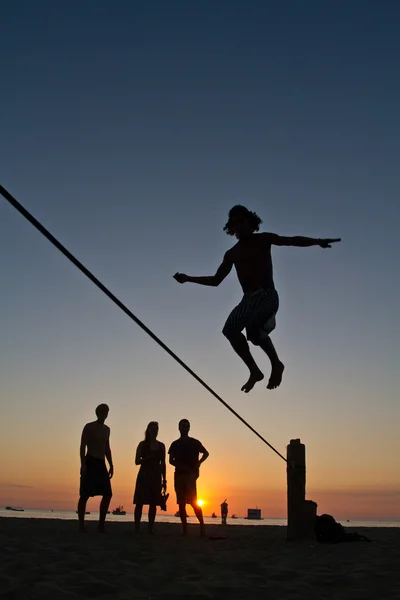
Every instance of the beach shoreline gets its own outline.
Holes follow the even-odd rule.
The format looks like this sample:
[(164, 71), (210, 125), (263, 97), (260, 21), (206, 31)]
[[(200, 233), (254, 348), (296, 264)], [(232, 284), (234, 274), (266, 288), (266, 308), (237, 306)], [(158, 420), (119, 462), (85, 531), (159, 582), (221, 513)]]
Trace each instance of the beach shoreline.
[(95, 521), (87, 522), (88, 534), (78, 534), (76, 519), (20, 519), (0, 517), (0, 541), (4, 556), (0, 565), (1, 599), (59, 599), (80, 600), (86, 598), (168, 600), (211, 598), (223, 599), (270, 598), (357, 600), (398, 599), (400, 591), (400, 528), (356, 528), (372, 539), (372, 543), (365, 542), (333, 545), (322, 545), (315, 542), (286, 543), (286, 527), (208, 524), (206, 539), (200, 538), (198, 525), (190, 524), (187, 538), (182, 538), (180, 523), (156, 523), (155, 536), (148, 535), (145, 522), (139, 535), (135, 535), (132, 522), (109, 522), (107, 536), (97, 533)]

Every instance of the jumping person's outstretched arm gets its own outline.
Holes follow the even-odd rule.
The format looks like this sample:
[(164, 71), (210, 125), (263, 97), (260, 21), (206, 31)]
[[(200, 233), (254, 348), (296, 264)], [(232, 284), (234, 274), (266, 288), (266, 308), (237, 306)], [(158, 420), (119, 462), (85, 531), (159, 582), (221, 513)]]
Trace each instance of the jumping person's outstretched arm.
[(281, 236), (273, 233), (266, 233), (265, 236), (268, 237), (268, 240), (271, 245), (284, 246), (308, 247), (313, 246), (319, 246), (322, 248), (330, 248), (332, 243), (340, 242), (342, 238), (312, 238), (300, 236), (288, 237)]
[(225, 279), (232, 269), (233, 263), (230, 257), (229, 250), (225, 255), (223, 261), (217, 270), (216, 274), (212, 276), (208, 276), (192, 277), (182, 273), (175, 273), (174, 278), (177, 282), (182, 283), (190, 282), (208, 286), (218, 286)]

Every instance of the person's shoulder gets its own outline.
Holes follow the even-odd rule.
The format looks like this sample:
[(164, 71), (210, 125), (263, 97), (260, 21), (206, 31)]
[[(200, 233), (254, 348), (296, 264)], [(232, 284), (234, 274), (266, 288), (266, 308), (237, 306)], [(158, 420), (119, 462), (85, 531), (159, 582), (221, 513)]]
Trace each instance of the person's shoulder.
[(87, 430), (85, 431), (92, 429), (96, 422), (95, 421), (91, 421), (93, 422), (86, 423), (83, 428), (83, 430)]
[(103, 424), (103, 426), (105, 430), (105, 431), (110, 432), (110, 427), (107, 425)]
[(202, 446), (202, 444), (198, 439), (191, 437), (190, 438), (190, 443), (197, 446)]
[(262, 233), (255, 234), (261, 242), (270, 246), (273, 245), (274, 241), (275, 240), (279, 237), (276, 233), (270, 232), (260, 232)]
[(259, 242), (264, 243), (269, 243), (270, 245), (273, 234), (269, 232), (259, 232), (253, 234), (254, 238)]
[(232, 262), (233, 263), (237, 254), (238, 245), (238, 241), (236, 244), (226, 251), (224, 256), (224, 260), (228, 262)]
[(170, 454), (172, 449), (173, 450), (178, 445), (179, 441), (180, 440), (176, 440), (172, 442), (169, 448), (169, 452)]

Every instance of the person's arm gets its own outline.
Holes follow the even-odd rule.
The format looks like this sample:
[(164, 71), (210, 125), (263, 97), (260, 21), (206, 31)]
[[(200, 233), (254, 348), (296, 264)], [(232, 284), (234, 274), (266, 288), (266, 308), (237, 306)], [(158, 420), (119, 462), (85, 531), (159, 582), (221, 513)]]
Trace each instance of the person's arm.
[(135, 465), (139, 465), (143, 464), (144, 458), (142, 455), (143, 449), (143, 442), (140, 442), (137, 447), (135, 458)]
[(165, 445), (161, 443), (161, 451), (162, 449), (161, 456), (160, 465), (161, 465), (162, 485), (162, 486), (165, 490), (167, 485), (166, 474), (166, 464), (165, 460), (166, 454)]
[(302, 247), (319, 246), (323, 248), (330, 248), (332, 243), (340, 242), (342, 238), (314, 238), (299, 236), (288, 237), (282, 236), (272, 233), (267, 233), (268, 242), (272, 245), (281, 246), (289, 246)]
[(201, 445), (200, 452), (202, 455), (201, 459), (199, 461), (198, 466), (200, 467), (201, 464), (207, 460), (209, 456), (209, 452), (207, 451), (203, 445)]
[(110, 432), (108, 432), (108, 435), (106, 443), (105, 451), (105, 455), (109, 464), (109, 473), (110, 479), (112, 478), (114, 473), (114, 469), (112, 459), (112, 457), (110, 445)]
[(86, 468), (86, 463), (85, 459), (86, 455), (87, 439), (87, 424), (83, 429), (81, 437), (80, 450), (81, 472), (84, 472)]
[(184, 283), (188, 282), (202, 285), (211, 286), (215, 287), (220, 285), (230, 272), (232, 268), (233, 264), (228, 251), (225, 255), (223, 261), (213, 276), (204, 276), (194, 277), (181, 273), (176, 273), (174, 276), (175, 280), (180, 283)]

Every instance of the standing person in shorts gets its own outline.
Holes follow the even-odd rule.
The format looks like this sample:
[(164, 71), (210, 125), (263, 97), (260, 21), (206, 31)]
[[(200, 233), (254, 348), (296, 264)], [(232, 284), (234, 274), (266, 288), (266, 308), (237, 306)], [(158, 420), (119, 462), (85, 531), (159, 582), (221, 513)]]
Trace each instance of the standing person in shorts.
[[(209, 457), (209, 453), (199, 440), (189, 437), (190, 425), (188, 419), (182, 419), (179, 423), (180, 438), (172, 443), (169, 449), (169, 463), (175, 467), (174, 481), (175, 489), (180, 516), (183, 528), (183, 534), (186, 535), (187, 531), (187, 525), (186, 504), (191, 505), (200, 524), (200, 532), (201, 536), (205, 535), (204, 523), (202, 511), (200, 507), (197, 503), (197, 480), (199, 476), (200, 465)], [(198, 458), (201, 453), (202, 455), (201, 459)]]
[[(226, 252), (224, 258), (215, 275), (194, 277), (181, 273), (175, 273), (174, 278), (180, 284), (188, 282), (209, 286), (219, 286), (234, 266), (243, 292), (243, 299), (231, 312), (223, 328), (223, 333), (233, 348), (249, 369), (250, 375), (248, 380), (241, 388), (246, 394), (265, 376), (259, 368), (250, 352), (248, 341), (261, 348), (267, 355), (270, 360), (272, 369), (267, 388), (271, 390), (276, 388), (281, 384), (284, 367), (269, 336), (276, 326), (275, 317), (279, 307), (279, 297), (274, 285), (271, 252), (272, 245), (301, 247), (318, 246), (322, 248), (330, 248), (332, 243), (341, 241), (340, 238), (330, 239), (318, 239), (300, 236), (285, 237), (272, 233), (256, 233), (262, 221), (258, 215), (240, 204), (230, 209), (228, 220), (224, 227), (226, 233), (239, 239), (236, 245)], [(246, 328), (247, 340), (242, 332)]]
[[(105, 423), (109, 413), (109, 407), (105, 404), (100, 404), (96, 409), (97, 420), (86, 424), (82, 432), (80, 448), (81, 469), (80, 496), (78, 504), (79, 530), (85, 532), (84, 520), (87, 501), (89, 497), (102, 496), (100, 507), (100, 513), (98, 527), (99, 532), (105, 533), (105, 521), (110, 502), (112, 497), (111, 480), (114, 472), (110, 444), (110, 429)], [(109, 466), (108, 470), (106, 464), (105, 459), (107, 459)]]

